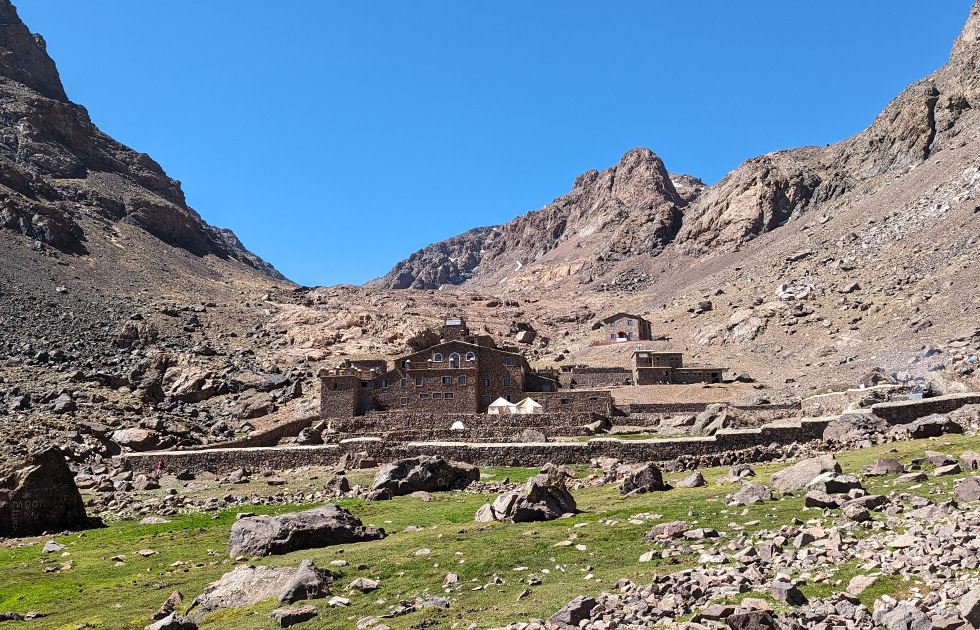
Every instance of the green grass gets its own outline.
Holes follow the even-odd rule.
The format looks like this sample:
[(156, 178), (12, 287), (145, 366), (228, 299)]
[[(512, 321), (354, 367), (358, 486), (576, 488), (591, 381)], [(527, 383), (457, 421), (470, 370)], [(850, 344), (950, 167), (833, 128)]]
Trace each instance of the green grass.
[[(617, 579), (649, 580), (653, 573), (666, 573), (697, 564), (697, 553), (640, 564), (637, 558), (652, 547), (642, 544), (641, 535), (655, 523), (682, 518), (693, 526), (711, 527), (730, 535), (710, 543), (724, 547), (736, 532), (729, 524), (759, 521), (745, 530), (747, 534), (788, 524), (794, 517), (830, 526), (839, 513), (825, 520), (819, 510), (805, 510), (801, 495), (743, 508), (726, 506), (723, 499), (738, 488), (736, 484), (716, 484), (728, 469), (703, 470), (709, 485), (623, 499), (614, 485), (574, 492), (582, 514), (548, 523), (479, 525), (471, 521), (476, 509), (493, 496), (462, 493), (438, 493), (430, 503), (406, 496), (383, 502), (340, 501), (365, 523), (384, 527), (390, 535), (382, 541), (304, 551), (260, 560), (259, 564), (294, 566), (307, 557), (323, 568), (333, 559), (347, 559), (334, 591), (338, 595), (353, 578), (364, 576), (380, 580), (380, 590), (367, 594), (352, 593), (350, 608), (330, 609), (324, 600), (314, 601), (322, 614), (301, 628), (351, 628), (359, 617), (383, 614), (390, 605), (419, 596), (440, 595), (446, 573), (458, 573), (462, 586), (451, 594), (452, 604), (448, 610), (433, 609), (385, 620), (393, 629), (407, 629), (429, 619), (445, 629), (460, 621), (463, 628), (473, 621), (485, 628), (531, 617), (545, 618), (575, 596), (614, 590)], [(0, 548), (0, 611), (38, 611), (49, 616), (30, 623), (32, 628), (142, 628), (173, 589), (183, 592), (186, 605), (209, 584), (236, 565), (224, 554), (235, 512), (277, 513), (304, 508), (255, 505), (211, 513), (175, 516), (169, 524), (142, 526), (133, 521), (117, 521), (106, 527), (56, 539), (67, 546), (70, 556), (40, 554), (43, 539), (29, 547)], [(938, 439), (896, 443), (838, 454), (845, 471), (856, 471), (881, 456), (896, 457), (905, 462), (929, 449), (957, 455), (966, 449), (980, 450), (980, 437), (950, 436)], [(202, 628), (246, 630), (273, 627), (267, 613), (277, 606), (272, 601), (249, 608), (221, 612), (204, 621)], [(827, 595), (843, 588), (860, 570), (856, 561), (831, 568), (826, 582), (809, 581), (803, 590), (810, 597)], [(913, 491), (936, 501), (949, 497), (956, 477), (933, 478)], [(902, 593), (914, 584), (884, 577), (861, 597), (867, 606), (883, 593)], [(484, 468), (484, 480), (524, 481), (538, 469)], [(868, 478), (864, 485), (872, 492), (908, 491), (908, 484), (899, 485), (889, 478)], [(756, 465), (757, 480), (764, 481), (783, 465)], [(531, 595), (518, 601), (529, 575), (540, 577), (542, 584), (531, 587)], [(634, 525), (629, 518), (646, 513), (663, 515)], [(70, 559), (75, 567), (45, 574), (44, 567), (57, 567)], [(147, 547), (160, 554), (145, 559), (134, 553)], [(125, 566), (116, 566), (111, 556), (126, 554)], [(683, 478), (687, 473), (667, 474), (668, 481)], [(574, 536), (572, 546), (553, 546)], [(575, 466), (576, 475), (585, 475), (586, 466)], [(489, 585), (495, 573), (505, 583)], [(296, 479), (297, 487), (311, 487), (306, 480)], [(416, 550), (431, 549), (430, 555), (416, 556)], [(425, 529), (403, 533), (409, 525)], [(927, 494), (936, 487), (941, 494)]]

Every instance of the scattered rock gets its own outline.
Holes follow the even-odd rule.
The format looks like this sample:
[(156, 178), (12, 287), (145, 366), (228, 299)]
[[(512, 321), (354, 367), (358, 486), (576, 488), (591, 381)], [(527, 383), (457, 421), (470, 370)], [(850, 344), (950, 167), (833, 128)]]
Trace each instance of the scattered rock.
[(299, 607), (287, 607), (277, 609), (271, 612), (269, 616), (280, 624), (281, 627), (286, 628), (308, 621), (318, 616), (319, 612), (316, 607), (307, 604)]

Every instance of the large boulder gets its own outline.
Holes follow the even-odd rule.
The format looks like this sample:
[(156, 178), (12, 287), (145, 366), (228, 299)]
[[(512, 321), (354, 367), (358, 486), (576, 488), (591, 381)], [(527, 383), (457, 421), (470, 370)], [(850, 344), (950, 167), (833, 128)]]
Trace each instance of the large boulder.
[(583, 621), (589, 620), (592, 612), (598, 605), (595, 598), (583, 596), (578, 596), (558, 611), (548, 619), (548, 627), (555, 628), (563, 630), (580, 628)]
[(816, 477), (826, 472), (840, 473), (842, 470), (832, 454), (803, 460), (771, 475), (770, 485), (777, 490), (784, 492), (789, 492), (802, 490)]
[(532, 522), (554, 520), (565, 514), (574, 513), (578, 510), (574, 499), (565, 486), (565, 475), (558, 468), (550, 468), (531, 478), (521, 491), (503, 493), (491, 504), (486, 504), (479, 509), (475, 518), (479, 522), (493, 520), (515, 522)]
[(911, 439), (922, 439), (936, 437), (946, 434), (960, 434), (964, 432), (962, 426), (944, 414), (932, 414), (906, 424), (894, 426), (890, 429), (890, 435), (898, 437), (907, 437)]
[(389, 490), (392, 496), (406, 495), (419, 491), (432, 492), (460, 489), (480, 479), (479, 468), (466, 463), (447, 460), (438, 456), (422, 456), (395, 461), (383, 466), (375, 476), (371, 490)]
[(35, 535), (48, 531), (61, 531), (85, 525), (86, 515), (83, 500), (74, 482), (74, 477), (62, 453), (52, 445), (42, 450), (31, 453), (26, 458), (8, 463), (0, 467), (0, 536), (9, 537)]
[(115, 431), (112, 435), (112, 440), (121, 446), (135, 450), (141, 450), (151, 446), (156, 442), (156, 435), (154, 432), (140, 428), (127, 428)]
[(209, 585), (192, 603), (186, 613), (199, 623), (208, 615), (220, 610), (250, 606), (262, 601), (277, 598), (289, 587), (297, 570), (289, 567), (240, 565)]
[(382, 539), (385, 535), (384, 529), (373, 527), (364, 527), (361, 522), (348, 511), (333, 504), (327, 504), (319, 508), (276, 516), (254, 516), (240, 519), (232, 527), (228, 550), (229, 556), (248, 554), (258, 557), (283, 554), (298, 550)]
[(663, 482), (661, 471), (654, 463), (645, 463), (627, 475), (621, 484), (620, 491), (623, 496), (631, 496), (648, 492), (661, 491), (671, 488)]
[(961, 502), (967, 502), (980, 500), (980, 477), (967, 477), (958, 481), (955, 487), (955, 491), (956, 499)]
[(823, 433), (823, 441), (843, 444), (855, 441), (869, 439), (875, 436), (887, 433), (890, 425), (883, 419), (870, 413), (848, 413), (835, 418), (829, 422)]
[(723, 403), (714, 403), (708, 405), (705, 410), (697, 416), (690, 430), (691, 434), (697, 436), (711, 436), (721, 429), (734, 428), (745, 425), (745, 421), (742, 415), (732, 407)]

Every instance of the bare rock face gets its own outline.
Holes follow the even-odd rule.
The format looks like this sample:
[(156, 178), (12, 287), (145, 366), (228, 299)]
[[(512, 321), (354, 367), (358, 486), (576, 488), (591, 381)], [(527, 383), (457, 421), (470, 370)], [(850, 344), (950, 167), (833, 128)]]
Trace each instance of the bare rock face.
[(260, 557), (283, 554), (298, 550), (381, 539), (385, 536), (384, 529), (365, 526), (348, 511), (333, 504), (327, 504), (317, 509), (281, 515), (277, 517), (257, 516), (243, 518), (234, 524), (231, 532), (228, 552), (231, 557), (245, 554)]
[(479, 479), (479, 468), (463, 462), (450, 461), (438, 456), (422, 456), (395, 461), (383, 466), (376, 475), (371, 490), (389, 490), (392, 496), (400, 496), (419, 491), (432, 492), (460, 489)]
[[(595, 234), (600, 235), (591, 246), (591, 251), (600, 257), (619, 260), (638, 255), (659, 252), (670, 242), (680, 228), (682, 209), (705, 188), (695, 177), (669, 175), (660, 159), (648, 149), (636, 148), (626, 153), (617, 165), (603, 171), (591, 170), (577, 177), (571, 191), (540, 210), (530, 212), (502, 225), (478, 228), (422, 249), (398, 264), (385, 276), (367, 284), (371, 287), (390, 288), (436, 289), (445, 284), (460, 284), (473, 278), (499, 275), (528, 263), (535, 261), (574, 237), (585, 238)], [(675, 188), (674, 179), (681, 183), (683, 194)]]
[(134, 223), (162, 241), (200, 256), (209, 254), (237, 260), (279, 280), (282, 276), (254, 254), (247, 252), (230, 232), (225, 233), (205, 223), (198, 214), (187, 206), (179, 182), (172, 179), (147, 155), (131, 150), (105, 135), (93, 124), (84, 108), (69, 101), (53, 60), (48, 56), (43, 38), (30, 32), (9, 0), (0, 0), (0, 20), (5, 24), (0, 35), (0, 147), (0, 228), (10, 229), (67, 253), (86, 253), (86, 234), (78, 218), (79, 213), (99, 221)]
[(529, 479), (524, 489), (520, 491), (503, 493), (491, 504), (486, 504), (479, 509), (474, 519), (478, 522), (485, 522), (493, 520), (513, 522), (532, 522), (552, 520), (577, 511), (575, 500), (566, 488), (564, 474), (554, 467)]
[(23, 460), (10, 463), (0, 467), (0, 536), (7, 537), (34, 535), (45, 531), (62, 530), (78, 527), (85, 523), (86, 515), (82, 498), (74, 482), (74, 476), (70, 471), (63, 455), (55, 447), (49, 447), (31, 454)]

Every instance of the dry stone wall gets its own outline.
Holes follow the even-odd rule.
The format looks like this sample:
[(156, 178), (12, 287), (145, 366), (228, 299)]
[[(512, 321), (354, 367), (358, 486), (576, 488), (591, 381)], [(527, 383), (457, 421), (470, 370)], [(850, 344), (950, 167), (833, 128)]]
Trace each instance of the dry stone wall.
[(115, 458), (117, 463), (135, 472), (150, 473), (156, 469), (157, 462), (163, 461), (165, 471), (185, 470), (223, 474), (240, 467), (252, 470), (279, 470), (307, 465), (334, 465), (344, 453), (366, 452), (380, 462), (421, 455), (437, 455), (481, 466), (508, 466), (531, 467), (550, 462), (561, 464), (583, 463), (598, 457), (612, 457), (629, 462), (670, 460), (683, 455), (708, 455), (774, 444), (802, 443), (820, 439), (830, 419), (805, 419), (799, 422), (766, 425), (758, 429), (723, 431), (712, 437), (633, 441), (622, 441), (609, 438), (592, 439), (587, 442), (507, 443), (423, 442), (398, 442), (390, 439), (362, 438), (346, 440), (337, 445), (303, 446), (244, 449), (217, 449), (198, 451), (165, 451), (145, 453), (128, 453)]
[(963, 393), (940, 396), (913, 401), (899, 401), (875, 404), (871, 407), (872, 413), (892, 424), (907, 424), (919, 418), (934, 414), (945, 414), (967, 405), (980, 403), (980, 393)]

